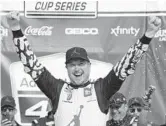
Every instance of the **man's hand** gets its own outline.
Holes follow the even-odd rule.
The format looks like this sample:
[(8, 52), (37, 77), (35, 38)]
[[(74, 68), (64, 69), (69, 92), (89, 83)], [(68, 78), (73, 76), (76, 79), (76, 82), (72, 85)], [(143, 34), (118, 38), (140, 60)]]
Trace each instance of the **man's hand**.
[(147, 18), (147, 31), (145, 32), (145, 36), (149, 38), (153, 38), (161, 26), (161, 19), (158, 17), (155, 16), (151, 16)]
[(20, 29), (19, 20), (20, 20), (19, 13), (17, 11), (13, 11), (11, 12), (6, 16), (7, 18), (8, 23), (12, 31), (15, 31)]
[(5, 119), (1, 121), (1, 126), (12, 126), (11, 120), (10, 122), (8, 119)]

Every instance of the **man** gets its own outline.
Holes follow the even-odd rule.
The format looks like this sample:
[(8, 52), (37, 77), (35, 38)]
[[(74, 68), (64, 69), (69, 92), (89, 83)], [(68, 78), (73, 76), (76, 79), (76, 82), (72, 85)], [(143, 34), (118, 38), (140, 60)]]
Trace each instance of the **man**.
[(21, 126), (16, 122), (14, 117), (17, 111), (15, 107), (16, 107), (16, 104), (14, 98), (11, 96), (4, 96), (1, 100), (1, 116), (2, 114), (1, 119), (1, 126)]
[(156, 126), (158, 125), (148, 121), (147, 118), (148, 113), (151, 108), (152, 96), (153, 92), (154, 94), (155, 88), (153, 85), (150, 85), (147, 91), (146, 91), (144, 96), (140, 97), (134, 97), (130, 99), (129, 98), (128, 105), (129, 108), (127, 114), (137, 118), (137, 126), (149, 125)]
[(121, 93), (117, 93), (119, 92), (116, 93), (111, 97), (110, 102), (110, 114), (111, 118), (108, 122), (107, 120), (107, 125), (105, 126), (143, 126), (145, 125), (141, 124), (138, 122), (139, 118), (140, 115), (142, 110), (143, 110), (144, 104), (143, 99), (142, 99), (138, 97), (131, 98), (128, 103), (127, 105), (126, 97)]
[(144, 108), (145, 103), (144, 102), (142, 98), (138, 97), (134, 97), (130, 99), (129, 98), (128, 105), (129, 109), (128, 110), (128, 114), (132, 115), (133, 116), (139, 117), (141, 113)]
[[(148, 113), (143, 113), (144, 107), (145, 107), (145, 103), (143, 99), (140, 97), (134, 97), (130, 99), (129, 98), (128, 105), (128, 110), (127, 114), (132, 116), (136, 118), (136, 122), (134, 122), (138, 125), (136, 126), (142, 126), (146, 124), (148, 123), (147, 120), (145, 119), (146, 118), (147, 114)], [(144, 116), (141, 118), (145, 117), (144, 119), (143, 120), (146, 120), (146, 121), (141, 122), (140, 121), (140, 116)], [(145, 124), (141, 124), (144, 123), (145, 123)]]
[[(161, 20), (157, 17), (152, 17), (148, 18), (148, 27), (146, 32), (144, 36), (140, 39), (133, 45), (122, 59), (121, 61), (116, 64), (106, 77), (100, 78), (94, 82), (90, 82), (89, 79), (91, 64), (86, 51), (84, 48), (76, 47), (67, 50), (66, 55), (66, 66), (70, 82), (69, 84), (63, 80), (58, 79), (52, 76), (50, 72), (40, 63), (31, 49), (28, 42), (26, 37), (23, 34), (20, 29), (19, 20), (19, 14), (16, 12), (11, 12), (8, 16), (8, 23), (12, 31), (14, 39), (14, 45), (16, 46), (18, 55), (24, 66), (25, 70), (33, 79), (44, 94), (51, 100), (53, 105), (53, 109), (56, 126), (72, 126), (78, 124), (77, 126), (105, 126), (107, 118), (108, 106), (110, 97), (118, 91), (123, 83), (127, 76), (133, 74), (135, 69), (136, 64), (138, 63), (142, 56), (148, 48), (149, 43), (159, 29), (161, 25)], [(76, 116), (77, 118), (72, 119)]]
[(110, 115), (111, 119), (107, 121), (107, 122), (106, 126), (125, 126), (125, 124), (129, 124), (132, 119), (132, 116), (127, 116), (127, 112), (128, 108), (126, 97), (121, 93), (118, 92), (114, 94), (110, 99), (110, 106), (109, 104), (110, 111)]

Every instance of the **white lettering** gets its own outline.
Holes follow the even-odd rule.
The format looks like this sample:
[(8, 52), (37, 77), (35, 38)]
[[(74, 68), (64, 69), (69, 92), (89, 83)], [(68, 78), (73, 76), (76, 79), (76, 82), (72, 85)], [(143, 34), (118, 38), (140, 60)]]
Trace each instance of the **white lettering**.
[(36, 85), (34, 81), (29, 81), (25, 78), (23, 78), (21, 83), (20, 86), (21, 87), (36, 87)]
[(157, 38), (159, 38), (159, 41), (166, 41), (166, 29), (161, 29), (163, 30), (160, 29), (155, 35), (154, 37)]
[(122, 28), (119, 26), (115, 27), (117, 28), (111, 28), (111, 30), (110, 34), (114, 34), (116, 36), (127, 34), (128, 34), (136, 36), (138, 35), (140, 28), (136, 29), (138, 28), (134, 28), (132, 25), (130, 28)]
[(98, 35), (99, 33), (98, 29), (96, 28), (66, 28), (65, 30), (65, 34), (68, 35)]
[(161, 37), (160, 36), (159, 41), (166, 41), (166, 36), (165, 37)]
[[(42, 117), (42, 116), (47, 114), (47, 111), (48, 101), (44, 100), (42, 101), (41, 101), (38, 103), (34, 105), (27, 109), (26, 108), (25, 115), (26, 116), (38, 116)], [(42, 109), (39, 109), (40, 108)]]
[(27, 35), (33, 35), (44, 36), (48, 36), (52, 35), (52, 28), (54, 27), (50, 26), (43, 26), (40, 28), (32, 28), (32, 26), (28, 26), (25, 30), (24, 34)]

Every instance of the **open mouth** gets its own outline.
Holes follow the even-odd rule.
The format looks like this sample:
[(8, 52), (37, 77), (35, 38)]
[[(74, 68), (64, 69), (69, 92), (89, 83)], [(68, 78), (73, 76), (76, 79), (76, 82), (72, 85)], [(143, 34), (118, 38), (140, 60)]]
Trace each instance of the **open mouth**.
[(83, 74), (84, 73), (80, 71), (76, 71), (72, 74), (76, 77), (81, 77)]
[(81, 77), (83, 75), (81, 74), (74, 74), (75, 77)]

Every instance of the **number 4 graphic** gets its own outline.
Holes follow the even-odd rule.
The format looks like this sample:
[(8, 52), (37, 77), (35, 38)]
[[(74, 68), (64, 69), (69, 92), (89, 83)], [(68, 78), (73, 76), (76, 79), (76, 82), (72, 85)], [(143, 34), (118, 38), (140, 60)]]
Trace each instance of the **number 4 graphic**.
[[(47, 111), (48, 101), (44, 100), (42, 101), (41, 101), (38, 103), (29, 108), (25, 111), (25, 116), (36, 116), (45, 117), (43, 116), (47, 115)], [(37, 111), (37, 109), (40, 109), (40, 108), (42, 109)]]

